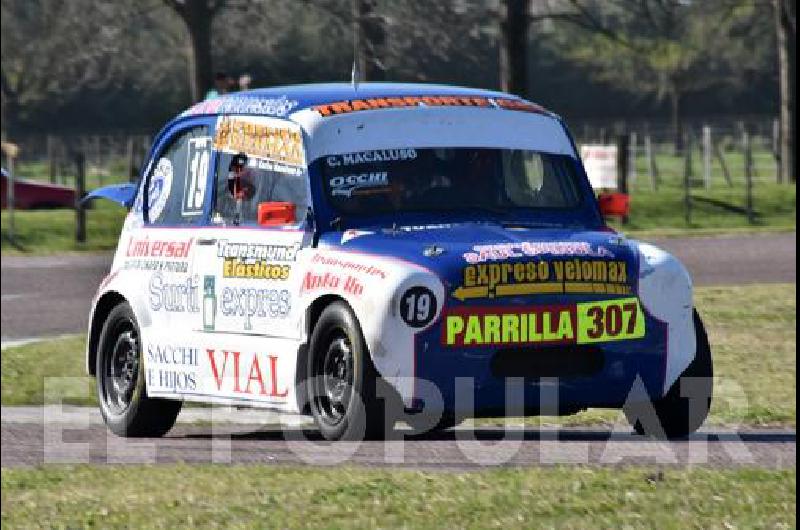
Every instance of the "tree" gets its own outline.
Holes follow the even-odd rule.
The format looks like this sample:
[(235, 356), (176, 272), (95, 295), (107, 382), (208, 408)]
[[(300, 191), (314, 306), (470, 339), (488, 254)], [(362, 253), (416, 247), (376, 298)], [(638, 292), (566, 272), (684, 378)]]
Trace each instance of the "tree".
[(163, 99), (167, 81), (182, 71), (183, 63), (172, 54), (163, 52), (176, 47), (172, 37), (175, 32), (169, 21), (157, 16), (136, 0), (109, 1), (73, 0), (69, 2), (54, 2), (50, 0), (3, 0), (2, 5), (2, 125), (4, 134), (10, 134), (31, 121), (32, 116), (49, 116), (46, 123), (52, 128), (82, 124), (59, 122), (62, 115), (59, 110), (78, 100), (95, 107), (117, 95), (123, 94), (136, 102), (157, 92)]
[(499, 71), (501, 90), (525, 97), (528, 91), (528, 81), (527, 77), (528, 63), (528, 31), (531, 20), (529, 0), (502, 0), (500, 18)]
[(572, 11), (570, 15), (560, 17), (579, 29), (580, 33), (565, 35), (560, 42), (571, 58), (590, 67), (599, 80), (637, 95), (654, 95), (658, 101), (668, 100), (676, 150), (682, 148), (682, 106), (687, 95), (721, 85), (740, 86), (747, 82), (747, 74), (764, 68), (766, 49), (762, 35), (750, 29), (764, 26), (754, 24), (754, 20), (763, 19), (763, 11), (759, 5), (743, 0), (717, 0), (700, 2), (683, 0), (567, 0)]
[(354, 31), (359, 37), (355, 45), (356, 60), (363, 80), (374, 81), (384, 81), (386, 77), (386, 70), (385, 59), (387, 38), (384, 17), (376, 12), (377, 0), (353, 0), (353, 10), (352, 14), (354, 26)]
[(28, 108), (46, 100), (62, 100), (75, 92), (108, 84), (119, 74), (119, 66), (112, 57), (120, 52), (121, 30), (113, 24), (119, 12), (115, 6), (103, 5), (93, 6), (87, 1), (55, 2), (44, 0), (23, 0), (19, 1), (2, 1), (2, 121), (4, 135), (14, 126)]
[(777, 48), (780, 100), (780, 136), (779, 157), (780, 165), (778, 182), (796, 182), (796, 133), (795, 129), (796, 103), (796, 2), (792, 0), (773, 0)]
[(213, 85), (213, 78), (211, 36), (211, 27), (215, 16), (226, 3), (226, 0), (163, 0), (167, 6), (176, 12), (184, 23), (189, 36), (189, 66), (190, 88), (192, 100), (196, 102), (202, 99), (204, 95)]

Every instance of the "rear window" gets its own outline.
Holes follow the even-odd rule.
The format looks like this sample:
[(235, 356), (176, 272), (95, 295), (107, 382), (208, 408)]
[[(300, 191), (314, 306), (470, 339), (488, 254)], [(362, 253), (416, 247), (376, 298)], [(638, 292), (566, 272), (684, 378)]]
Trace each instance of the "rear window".
[(368, 151), (327, 156), (320, 160), (327, 195), (334, 208), (349, 215), (420, 211), (446, 211), (478, 209), (504, 211), (516, 209), (560, 209), (577, 207), (581, 202), (581, 194), (572, 160), (566, 156), (526, 150), (467, 148), (406, 148)]

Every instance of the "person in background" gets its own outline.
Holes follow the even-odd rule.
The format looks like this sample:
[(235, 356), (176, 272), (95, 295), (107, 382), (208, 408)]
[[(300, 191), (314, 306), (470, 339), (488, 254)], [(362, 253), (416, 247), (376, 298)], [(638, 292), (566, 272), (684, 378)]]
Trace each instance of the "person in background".
[(248, 74), (244, 72), (239, 78), (238, 82), (239, 90), (242, 91), (249, 90), (251, 87), (252, 77)]
[(223, 72), (217, 72), (214, 77), (214, 88), (210, 89), (206, 94), (204, 100), (212, 99), (220, 96), (229, 92), (229, 76)]
[(231, 75), (227, 75), (225, 80), (227, 91), (227, 93), (230, 93), (238, 91), (238, 83), (235, 77)]

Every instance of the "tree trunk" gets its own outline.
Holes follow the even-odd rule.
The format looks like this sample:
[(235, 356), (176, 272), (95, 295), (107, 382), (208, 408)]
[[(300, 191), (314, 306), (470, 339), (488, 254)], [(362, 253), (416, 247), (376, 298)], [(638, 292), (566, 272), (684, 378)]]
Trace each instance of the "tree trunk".
[(795, 153), (796, 145), (795, 120), (796, 104), (795, 54), (796, 50), (796, 32), (790, 23), (790, 18), (796, 16), (794, 1), (784, 0), (773, 0), (773, 5), (775, 16), (780, 97), (780, 129), (779, 162), (780, 166), (778, 181), (786, 183), (791, 182), (796, 182), (796, 157)]
[(2, 102), (2, 109), (0, 119), (2, 141), (14, 141), (14, 128), (17, 124), (19, 112), (19, 103), (17, 97), (13, 95), (3, 95)]
[(501, 90), (525, 97), (528, 92), (527, 65), (528, 37), (528, 30), (530, 23), (529, 0), (503, 0), (501, 7), (502, 16), (500, 26), (499, 69)]
[(674, 152), (677, 156), (683, 149), (683, 127), (681, 109), (681, 95), (677, 87), (672, 87), (669, 94), (670, 100), (671, 125), (673, 136), (674, 148)]
[(196, 102), (202, 100), (207, 92), (213, 86), (213, 75), (211, 53), (211, 26), (215, 11), (206, 0), (187, 0), (175, 8), (185, 23), (189, 36), (189, 78), (192, 100)]
[(382, 81), (386, 79), (386, 69), (383, 59), (387, 37), (383, 18), (376, 12), (377, 0), (354, 0), (353, 7), (353, 14), (355, 22), (358, 26), (357, 30), (360, 42), (356, 43), (356, 52), (357, 56), (355, 59), (358, 63), (362, 81)]

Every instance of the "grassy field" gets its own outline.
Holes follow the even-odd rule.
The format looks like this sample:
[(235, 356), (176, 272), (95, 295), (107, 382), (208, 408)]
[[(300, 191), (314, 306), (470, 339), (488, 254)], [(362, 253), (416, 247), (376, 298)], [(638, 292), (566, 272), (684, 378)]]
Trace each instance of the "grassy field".
[[(774, 425), (796, 425), (796, 286), (792, 284), (730, 287), (707, 287), (696, 289), (696, 303), (705, 320), (715, 358), (716, 388), (710, 422), (718, 424)], [(91, 405), (95, 404), (93, 380), (84, 375), (84, 337), (76, 337), (36, 343), (4, 350), (1, 357), (2, 401), (3, 405), (40, 404), (44, 401)], [(564, 418), (526, 418), (526, 422), (531, 424), (544, 423), (587, 424), (625, 422), (619, 411), (592, 410)], [(45, 400), (43, 380), (53, 376), (71, 378), (67, 380), (48, 379), (49, 398)], [(481, 420), (482, 424), (493, 424), (500, 420)]]
[(796, 471), (773, 471), (752, 469), (718, 470), (695, 468), (659, 472), (642, 468), (539, 468), (461, 473), (450, 473), (342, 468), (331, 469), (264, 466), (163, 465), (102, 467), (76, 466), (2, 470), (2, 527), (168, 528), (185, 527), (210, 528), (520, 528), (524, 527), (597, 528), (647, 527), (654, 528), (793, 528), (796, 524)]
[(87, 211), (87, 241), (83, 244), (75, 242), (75, 211), (68, 209), (18, 211), (14, 213), (15, 236), (13, 245), (8, 237), (9, 225), (9, 212), (2, 210), (2, 251), (3, 255), (26, 254), (49, 254), (62, 252), (111, 250), (116, 247), (122, 223), (127, 212), (124, 208), (106, 201), (95, 201), (94, 207)]
[[(684, 205), (684, 191), (677, 187), (665, 188), (655, 192), (647, 190), (637, 191), (631, 194), (631, 213), (628, 224), (623, 226), (616, 220), (611, 223), (614, 227), (633, 234), (638, 231), (660, 229), (679, 229), (683, 234), (696, 230), (725, 230), (747, 228), (752, 230), (767, 229), (794, 229), (796, 225), (796, 187), (769, 183), (761, 183), (754, 189), (754, 211), (758, 213), (754, 224), (749, 224), (747, 216), (731, 212), (710, 203), (693, 200), (691, 222), (687, 224)], [(730, 188), (718, 187), (710, 190), (693, 190), (692, 197), (701, 197), (743, 208), (745, 204), (745, 193), (741, 187)]]
[[(753, 204), (756, 215), (755, 223), (750, 224), (746, 216), (712, 204), (708, 200), (724, 203), (732, 207), (745, 209), (746, 193), (744, 174), (744, 160), (741, 151), (734, 149), (725, 152), (726, 163), (731, 174), (731, 184), (725, 180), (722, 167), (716, 158), (712, 160), (710, 187), (706, 189), (702, 180), (702, 155), (699, 149), (694, 149), (693, 164), (691, 220), (687, 222), (684, 201), (684, 158), (665, 152), (657, 153), (656, 160), (659, 172), (658, 191), (653, 191), (645, 156), (636, 157), (636, 176), (629, 184), (631, 199), (631, 213), (628, 224), (623, 227), (625, 231), (636, 232), (659, 230), (687, 232), (699, 231), (783, 229), (793, 229), (796, 225), (796, 186), (775, 184), (776, 165), (774, 157), (768, 150), (756, 149), (753, 154), (755, 173), (753, 183)], [(618, 222), (613, 222), (614, 227), (622, 227)]]

